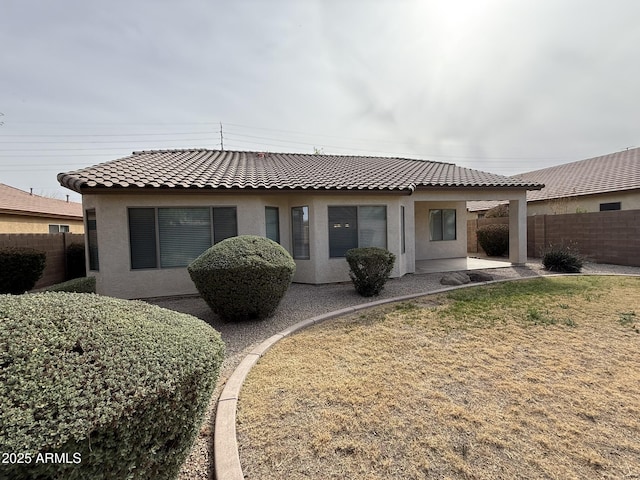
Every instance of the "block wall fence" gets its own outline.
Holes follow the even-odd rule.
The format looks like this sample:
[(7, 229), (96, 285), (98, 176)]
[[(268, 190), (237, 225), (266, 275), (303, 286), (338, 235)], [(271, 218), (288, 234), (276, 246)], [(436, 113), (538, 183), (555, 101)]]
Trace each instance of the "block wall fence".
[[(527, 256), (531, 258), (540, 258), (542, 250), (550, 245), (570, 244), (575, 245), (581, 255), (585, 256), (588, 261), (631, 266), (640, 266), (640, 210), (626, 210), (585, 213), (528, 216), (527, 221)], [(469, 254), (484, 253), (478, 244), (476, 232), (478, 227), (489, 224), (502, 223), (508, 224), (508, 218), (484, 218), (467, 221), (467, 246)]]
[(46, 252), (46, 265), (42, 277), (39, 279), (34, 288), (41, 288), (65, 281), (66, 277), (66, 250), (67, 246), (73, 243), (79, 243), (84, 245), (84, 234), (68, 233), (57, 233), (55, 234), (0, 234), (0, 248), (9, 247), (20, 247), (31, 248)]

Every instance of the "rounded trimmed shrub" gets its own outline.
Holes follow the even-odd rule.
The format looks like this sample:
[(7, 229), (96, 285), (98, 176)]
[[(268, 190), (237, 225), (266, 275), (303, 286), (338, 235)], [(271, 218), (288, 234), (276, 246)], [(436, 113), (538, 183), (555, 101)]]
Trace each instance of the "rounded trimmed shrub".
[(32, 289), (37, 281), (43, 274), (46, 263), (46, 256), (45, 252), (29, 248), (8, 247), (0, 250), (0, 294), (8, 293), (15, 294), (21, 294)]
[(551, 246), (543, 252), (542, 264), (546, 270), (564, 273), (580, 273), (583, 266), (583, 258), (579, 255), (575, 249), (569, 246)]
[(346, 252), (346, 259), (350, 267), (349, 274), (357, 292), (361, 295), (367, 297), (378, 295), (383, 289), (385, 284), (389, 277), (395, 262), (395, 255), (387, 250), (382, 248), (374, 247), (353, 248)]
[[(143, 303), (87, 294), (47, 292), (20, 296), (0, 295), (0, 451), (29, 455), (30, 463), (1, 465), (3, 478), (21, 479), (50, 478), (70, 480), (143, 478), (175, 479), (198, 431), (215, 386), (225, 349), (219, 334), (204, 322), (194, 317)], [(57, 455), (58, 461), (46, 461), (45, 454)]]
[(477, 229), (477, 238), (480, 245), (488, 256), (503, 256), (508, 252), (509, 246), (509, 226), (505, 224), (491, 224), (482, 226)]
[(224, 319), (229, 320), (262, 319), (270, 317), (276, 309), (292, 281), (296, 268), (293, 258), (281, 245), (264, 237), (244, 235), (226, 239), (214, 245), (193, 261), (188, 267), (191, 278), (200, 294), (214, 312)]

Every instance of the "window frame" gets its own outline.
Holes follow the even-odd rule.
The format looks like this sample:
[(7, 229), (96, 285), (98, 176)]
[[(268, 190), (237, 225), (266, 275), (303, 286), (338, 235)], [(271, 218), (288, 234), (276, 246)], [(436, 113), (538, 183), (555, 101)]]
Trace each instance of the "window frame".
[(388, 243), (388, 206), (385, 204), (359, 204), (357, 205), (327, 205), (328, 238), (329, 258), (345, 258), (345, 255), (332, 255), (332, 230), (330, 210), (333, 208), (354, 208), (356, 212), (355, 224), (356, 226), (356, 233), (355, 237), (357, 245), (349, 248), (360, 248), (362, 244), (361, 237), (363, 226), (367, 224), (362, 222), (361, 208), (380, 208), (384, 209), (384, 231), (383, 235), (384, 239), (384, 246), (379, 247), (387, 249)]
[[(295, 206), (291, 207), (291, 234), (292, 238), (291, 249), (292, 257), (297, 260), (310, 260), (310, 210), (308, 205), (302, 205), (300, 206)], [(302, 252), (297, 252), (297, 245), (301, 243), (296, 241), (296, 218), (294, 214), (295, 210), (301, 210), (302, 214), (301, 232), (302, 232)], [(306, 213), (306, 222), (304, 218)]]
[(609, 211), (620, 211), (621, 209), (621, 201), (617, 201), (619, 202), (610, 202), (600, 203), (599, 206), (599, 210), (600, 212)]
[[(60, 233), (69, 233), (70, 231), (70, 225), (66, 224), (49, 224), (48, 226), (50, 235), (51, 234)], [(56, 231), (52, 233), (52, 227), (56, 227)]]
[[(87, 254), (89, 266), (89, 271), (99, 271), (99, 253), (98, 242), (97, 219), (96, 209), (87, 209), (85, 212), (85, 228), (86, 230)], [(93, 229), (91, 226), (91, 221), (93, 221)], [(92, 216), (93, 220), (89, 217)], [(94, 233), (92, 238), (92, 232)]]
[[(273, 240), (279, 244), (281, 243), (280, 238), (280, 228), (279, 207), (273, 206), (265, 206), (265, 234), (266, 238)], [(269, 234), (269, 212), (275, 213), (275, 238), (271, 238)]]
[[(457, 241), (457, 208), (439, 208), (437, 209), (429, 209), (428, 225), (429, 235), (429, 241), (439, 242), (442, 241)], [(446, 221), (445, 212), (453, 212), (454, 221), (453, 238), (447, 238), (446, 231)], [(440, 218), (439, 222), (440, 232), (439, 238), (434, 238), (434, 229), (432, 223), (434, 220), (433, 218), (434, 212), (440, 212)]]
[[(163, 265), (161, 229), (160, 220), (160, 210), (180, 210), (189, 209), (200, 210), (207, 209), (209, 221), (209, 247), (223, 240), (225, 238), (217, 239), (215, 224), (215, 209), (234, 209), (234, 216), (235, 224), (232, 229), (236, 237), (238, 233), (238, 223), (237, 206), (233, 205), (203, 206), (188, 206), (131, 206), (127, 207), (127, 220), (130, 262), (129, 266), (130, 270), (162, 270), (180, 268), (184, 268), (188, 265)], [(152, 237), (145, 239), (149, 242), (154, 241), (154, 266), (145, 266), (135, 267), (133, 253), (131, 213), (132, 210), (144, 210), (153, 211), (154, 231)]]

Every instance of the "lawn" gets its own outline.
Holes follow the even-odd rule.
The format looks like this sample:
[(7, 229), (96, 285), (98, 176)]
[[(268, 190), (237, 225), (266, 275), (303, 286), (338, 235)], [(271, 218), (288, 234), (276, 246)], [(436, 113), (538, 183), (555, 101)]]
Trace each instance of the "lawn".
[(459, 290), (378, 308), (330, 321), (283, 339), (263, 357), (250, 374), (242, 390), (238, 410), (238, 438), (244, 474), (251, 480), (280, 478), (295, 479), (537, 479), (640, 478), (640, 278), (578, 276), (534, 279)]

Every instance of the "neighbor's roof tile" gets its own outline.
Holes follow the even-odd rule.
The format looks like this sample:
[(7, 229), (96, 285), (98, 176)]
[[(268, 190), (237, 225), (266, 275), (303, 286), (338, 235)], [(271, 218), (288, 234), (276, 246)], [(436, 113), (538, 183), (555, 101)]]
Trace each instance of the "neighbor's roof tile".
[(78, 192), (92, 188), (140, 188), (227, 189), (274, 189), (285, 190), (298, 189), (321, 190), (411, 190), (421, 187), (497, 187), (542, 188), (540, 184), (456, 166), (452, 164), (413, 159), (399, 158), (280, 153), (269, 153), (194, 149), (190, 150), (170, 150), (134, 152), (131, 156), (71, 172), (58, 174), (58, 181), (64, 186)]
[(81, 220), (83, 215), (82, 208), (82, 204), (74, 202), (69, 202), (61, 200), (48, 198), (32, 194), (10, 186), (0, 183), (0, 212), (14, 214), (43, 216), (66, 217), (75, 217)]
[[(512, 177), (527, 182), (545, 184), (544, 188), (540, 190), (527, 192), (527, 202), (540, 201), (629, 190), (640, 189), (640, 148), (634, 148), (610, 154), (520, 174)], [(469, 202), (469, 211), (480, 211), (488, 209), (498, 204), (498, 202)]]

